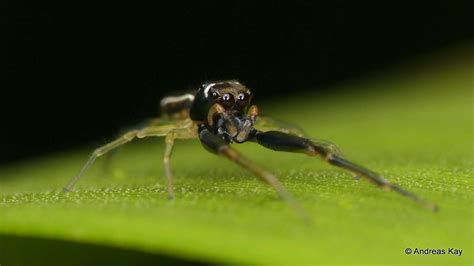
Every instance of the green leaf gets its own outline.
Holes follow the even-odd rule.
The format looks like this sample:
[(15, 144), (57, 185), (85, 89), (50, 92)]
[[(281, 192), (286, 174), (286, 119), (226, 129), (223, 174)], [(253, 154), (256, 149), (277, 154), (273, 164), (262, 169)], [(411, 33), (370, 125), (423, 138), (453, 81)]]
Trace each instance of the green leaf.
[[(357, 181), (344, 171), (327, 165), (322, 160), (298, 154), (274, 152), (252, 144), (235, 145), (243, 154), (275, 173), (313, 219), (312, 225), (305, 224), (272, 190), (249, 173), (229, 162), (205, 151), (197, 141), (181, 141), (176, 145), (172, 161), (175, 178), (176, 200), (168, 202), (162, 164), (163, 139), (140, 140), (125, 146), (109, 160), (101, 158), (78, 184), (75, 191), (67, 194), (60, 191), (67, 181), (76, 174), (94, 147), (78, 151), (59, 153), (29, 161), (7, 166), (0, 170), (0, 265), (17, 264), (42, 254), (52, 257), (33, 263), (49, 265), (53, 258), (78, 262), (96, 254), (123, 262), (140, 262), (142, 258), (170, 263), (181, 262), (292, 264), (462, 264), (472, 264), (473, 214), (473, 116), (472, 102), (474, 60), (471, 56), (460, 60), (441, 59), (433, 66), (413, 67), (373, 79), (338, 85), (330, 95), (313, 93), (276, 99), (258, 105), (263, 114), (293, 123), (304, 129), (311, 137), (332, 141), (338, 145), (349, 159), (381, 173), (391, 181), (440, 205), (439, 213), (430, 212), (398, 194), (383, 191), (363, 180)], [(405, 249), (447, 249), (451, 247), (464, 250), (462, 255), (405, 255)], [(112, 253), (103, 249), (120, 248)]]

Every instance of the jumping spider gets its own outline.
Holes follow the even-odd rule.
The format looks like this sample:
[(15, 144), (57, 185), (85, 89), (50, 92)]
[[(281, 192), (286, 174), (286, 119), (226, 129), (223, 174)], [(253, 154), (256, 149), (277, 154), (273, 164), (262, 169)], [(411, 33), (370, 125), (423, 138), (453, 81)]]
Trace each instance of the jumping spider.
[[(187, 94), (176, 97), (166, 97), (161, 100), (160, 105), (165, 116), (171, 119), (172, 123), (163, 124), (158, 121), (138, 130), (129, 131), (117, 139), (95, 150), (80, 171), (65, 187), (64, 191), (70, 191), (73, 187), (98, 157), (136, 138), (155, 137), (165, 137), (166, 147), (163, 160), (167, 184), (168, 199), (174, 199), (173, 177), (170, 165), (170, 160), (175, 139), (183, 139), (198, 138), (202, 144), (208, 151), (227, 158), (248, 170), (275, 189), (279, 196), (289, 203), (292, 207), (303, 213), (296, 201), (272, 173), (250, 161), (230, 146), (231, 143), (255, 142), (271, 150), (301, 153), (311, 156), (320, 156), (330, 164), (350, 171), (356, 178), (361, 177), (374, 184), (386, 190), (391, 190), (411, 199), (416, 202), (433, 211), (439, 209), (436, 205), (417, 196), (388, 181), (378, 174), (344, 159), (336, 146), (326, 142), (316, 142), (304, 137), (300, 130), (293, 128), (285, 128), (269, 118), (258, 117), (258, 110), (256, 105), (249, 106), (253, 95), (251, 90), (236, 80), (227, 80), (204, 83), (195, 94)], [(263, 124), (274, 129), (264, 132), (258, 130), (254, 127)]]

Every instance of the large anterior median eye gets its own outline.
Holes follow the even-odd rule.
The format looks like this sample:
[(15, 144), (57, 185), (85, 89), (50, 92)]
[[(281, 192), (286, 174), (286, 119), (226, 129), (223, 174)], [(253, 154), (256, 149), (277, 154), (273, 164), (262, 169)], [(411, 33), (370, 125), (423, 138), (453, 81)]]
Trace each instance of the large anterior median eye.
[(235, 103), (235, 101), (233, 95), (231, 94), (226, 93), (220, 97), (219, 104), (221, 104), (224, 108), (228, 108), (233, 106)]
[(249, 103), (250, 95), (248, 93), (242, 92), (238, 94), (237, 99), (237, 104), (240, 106), (244, 106), (248, 104)]

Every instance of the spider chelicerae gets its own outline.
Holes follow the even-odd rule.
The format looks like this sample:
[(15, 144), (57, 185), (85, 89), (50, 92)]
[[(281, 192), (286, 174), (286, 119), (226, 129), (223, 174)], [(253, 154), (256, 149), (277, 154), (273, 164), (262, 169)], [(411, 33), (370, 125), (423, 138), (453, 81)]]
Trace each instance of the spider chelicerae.
[[(163, 114), (169, 123), (163, 124), (159, 118), (151, 121), (149, 125), (138, 130), (131, 130), (115, 140), (95, 150), (80, 171), (65, 187), (64, 191), (71, 191), (73, 187), (94, 162), (97, 158), (126, 143), (136, 138), (155, 137), (165, 137), (166, 146), (163, 160), (165, 173), (167, 180), (167, 191), (169, 200), (174, 198), (173, 177), (170, 162), (174, 141), (178, 139), (185, 139), (198, 138), (202, 144), (208, 151), (224, 157), (234, 162), (248, 170), (275, 189), (279, 196), (300, 212), (304, 213), (298, 203), (273, 174), (265, 169), (255, 164), (232, 148), (230, 144), (235, 143), (254, 142), (272, 150), (307, 154), (311, 156), (319, 156), (330, 164), (344, 169), (350, 172), (357, 178), (361, 177), (386, 190), (394, 191), (416, 202), (433, 211), (439, 209), (436, 205), (391, 183), (380, 175), (345, 159), (334, 144), (327, 142), (310, 140), (298, 129), (286, 126), (273, 119), (258, 116), (258, 109), (256, 105), (250, 105), (252, 94), (251, 90), (236, 80), (205, 82), (195, 93), (163, 98), (160, 103)], [(273, 129), (269, 131), (262, 131), (255, 129), (260, 125)]]

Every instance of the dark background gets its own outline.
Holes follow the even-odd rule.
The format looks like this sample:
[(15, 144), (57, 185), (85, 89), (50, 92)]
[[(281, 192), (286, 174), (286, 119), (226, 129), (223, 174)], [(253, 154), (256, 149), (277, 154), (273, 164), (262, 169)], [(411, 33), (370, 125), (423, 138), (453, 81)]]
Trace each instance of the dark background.
[(262, 100), (306, 88), (318, 88), (324, 93), (334, 93), (325, 89), (332, 83), (359, 77), (400, 64), (417, 56), (438, 51), (474, 39), (472, 1), (385, 2), (337, 1), (214, 1), (155, 1), (151, 3), (121, 2), (45, 1), (11, 1), (0, 4), (6, 15), (1, 18), (1, 24), (7, 25), (2, 60), (0, 164), (110, 138), (122, 128), (157, 114), (159, 97), (168, 92), (196, 87), (200, 82), (211, 79), (237, 78), (257, 91), (256, 100)]

